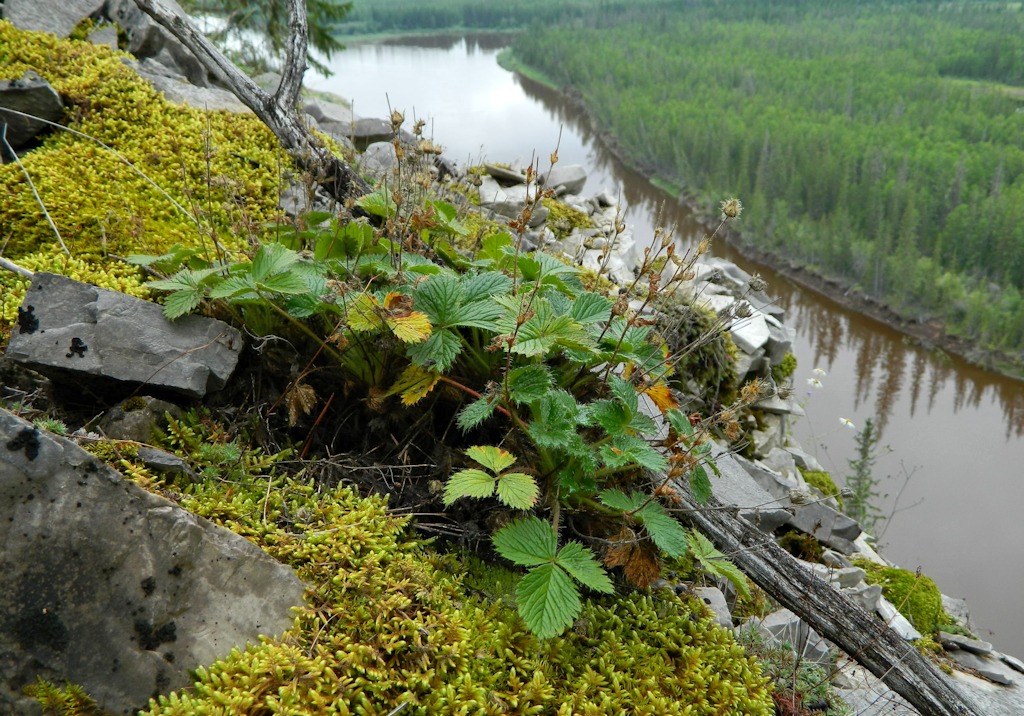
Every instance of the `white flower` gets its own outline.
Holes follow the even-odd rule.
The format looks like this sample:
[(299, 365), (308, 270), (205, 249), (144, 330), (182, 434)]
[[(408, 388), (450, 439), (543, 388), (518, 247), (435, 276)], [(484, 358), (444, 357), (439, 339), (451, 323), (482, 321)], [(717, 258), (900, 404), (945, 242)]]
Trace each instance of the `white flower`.
[(842, 426), (852, 429), (856, 428), (855, 424), (849, 419), (844, 417), (839, 417), (839, 421)]
[(815, 389), (823, 387), (822, 383), (817, 377), (807, 378), (807, 385)]
[(813, 368), (812, 373), (817, 377), (825, 377), (827, 374), (825, 370), (820, 368)]

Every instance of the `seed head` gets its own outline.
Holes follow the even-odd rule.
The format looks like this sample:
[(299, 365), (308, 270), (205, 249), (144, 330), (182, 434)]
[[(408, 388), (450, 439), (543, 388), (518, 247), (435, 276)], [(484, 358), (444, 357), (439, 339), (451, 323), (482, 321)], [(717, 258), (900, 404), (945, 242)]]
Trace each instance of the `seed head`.
[(731, 198), (721, 202), (720, 207), (724, 218), (735, 218), (739, 217), (742, 211), (742, 203), (737, 199)]

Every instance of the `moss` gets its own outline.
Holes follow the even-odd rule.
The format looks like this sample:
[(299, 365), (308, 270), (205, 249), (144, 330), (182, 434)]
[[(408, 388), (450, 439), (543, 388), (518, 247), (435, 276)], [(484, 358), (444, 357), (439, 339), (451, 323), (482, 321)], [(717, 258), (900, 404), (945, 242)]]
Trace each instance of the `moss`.
[(543, 198), (542, 205), (550, 211), (546, 223), (558, 239), (564, 239), (577, 229), (594, 228), (595, 225), (588, 215), (579, 210), (553, 198)]
[(717, 406), (731, 404), (737, 397), (736, 362), (738, 351), (731, 337), (722, 327), (716, 314), (705, 308), (682, 299), (674, 299), (663, 307), (658, 326), (672, 353), (681, 356), (677, 365), (677, 375), (682, 383), (679, 388), (685, 391), (687, 381), (693, 381), (702, 397)]
[(825, 496), (835, 498), (840, 510), (844, 509), (840, 490), (836, 485), (828, 472), (824, 471), (801, 470), (801, 473), (808, 485), (815, 488)]
[[(24, 155), (21, 162), (75, 259), (91, 265), (96, 273), (109, 266), (108, 254), (161, 253), (175, 243), (193, 246), (208, 242), (211, 231), (231, 251), (247, 248), (251, 231), (276, 215), (280, 184), (279, 171), (284, 160), (270, 131), (255, 116), (203, 111), (171, 104), (122, 62), (126, 56), (107, 47), (15, 29), (10, 23), (0, 20), (0, 79), (16, 78), (33, 68), (55, 88), (66, 104), (66, 126), (105, 143), (120, 156), (81, 136), (58, 130), (47, 134), (40, 146)], [(53, 255), (54, 236), (19, 166), (13, 163), (0, 165), (0, 222), (7, 240), (3, 255), (19, 264), (33, 257)], [(202, 215), (203, 229), (120, 158), (124, 157), (190, 213)], [(4, 292), (4, 322), (10, 321), (8, 304), (16, 300), (17, 288)], [(106, 284), (99, 275), (98, 285), (123, 290), (122, 286)]]
[(777, 384), (781, 384), (790, 379), (797, 369), (797, 357), (791, 352), (787, 352), (780, 363), (771, 367), (771, 373), (773, 378)]
[(894, 567), (886, 567), (864, 560), (856, 560), (856, 566), (863, 568), (867, 574), (867, 582), (881, 586), (883, 594), (897, 609), (906, 618), (924, 635), (932, 635), (940, 628), (952, 621), (942, 606), (941, 593), (933, 580), (921, 574)]
[(812, 562), (821, 562), (823, 551), (822, 546), (814, 536), (796, 531), (788, 531), (778, 539), (778, 545), (797, 558)]

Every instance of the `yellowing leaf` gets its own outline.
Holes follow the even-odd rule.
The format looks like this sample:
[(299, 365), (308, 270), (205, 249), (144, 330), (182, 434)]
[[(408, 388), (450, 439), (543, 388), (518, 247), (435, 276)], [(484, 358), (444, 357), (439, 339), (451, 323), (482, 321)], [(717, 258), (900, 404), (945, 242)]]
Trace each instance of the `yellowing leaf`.
[(440, 374), (413, 364), (407, 367), (388, 391), (387, 395), (401, 394), (401, 402), (405, 405), (410, 406), (416, 403), (431, 392), (441, 378)]
[(497, 474), (510, 467), (515, 463), (517, 458), (509, 451), (493, 446), (473, 446), (466, 450), (467, 456), (485, 467), (495, 474)]
[(643, 391), (655, 404), (662, 413), (666, 413), (669, 410), (679, 408), (679, 404), (673, 395), (670, 387), (664, 383), (657, 383), (650, 386)]
[(385, 319), (388, 326), (397, 338), (405, 343), (419, 343), (430, 337), (432, 329), (429, 319), (425, 313), (411, 310), (408, 314), (395, 317), (389, 317)]
[(384, 320), (380, 314), (380, 305), (375, 297), (367, 293), (361, 293), (348, 304), (348, 313), (347, 318), (349, 327), (356, 332), (367, 332), (381, 329), (384, 325)]

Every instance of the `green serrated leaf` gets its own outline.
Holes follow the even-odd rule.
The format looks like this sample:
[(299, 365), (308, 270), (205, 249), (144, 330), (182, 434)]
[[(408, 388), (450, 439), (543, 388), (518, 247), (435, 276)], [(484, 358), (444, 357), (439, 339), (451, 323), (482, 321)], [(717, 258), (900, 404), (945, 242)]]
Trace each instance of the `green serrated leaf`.
[(575, 579), (586, 586), (598, 592), (609, 594), (614, 591), (614, 587), (606, 572), (600, 565), (591, 551), (579, 543), (575, 542), (568, 542), (558, 553), (556, 557), (556, 564), (564, 569)]
[(452, 318), (461, 304), (463, 296), (463, 291), (458, 281), (454, 276), (442, 274), (424, 281), (418, 285), (413, 293), (415, 308), (424, 312), (428, 315), (433, 325), (439, 327), (449, 325), (453, 322)]
[(286, 270), (300, 258), (297, 253), (280, 244), (270, 243), (261, 246), (253, 258), (250, 271), (255, 281), (263, 281), (268, 277)]
[(494, 446), (473, 446), (466, 450), (467, 456), (482, 465), (493, 473), (498, 474), (512, 465), (516, 462), (516, 456), (509, 452)]
[(166, 318), (173, 320), (190, 312), (196, 308), (200, 303), (203, 297), (203, 290), (199, 288), (194, 289), (176, 291), (165, 298), (163, 312)]
[(368, 213), (383, 218), (389, 218), (397, 212), (397, 205), (389, 193), (385, 190), (381, 190), (363, 196), (356, 200), (356, 205), (364, 210)]
[(497, 405), (497, 400), (492, 396), (485, 395), (469, 404), (460, 412), (457, 421), (458, 426), (465, 432), (477, 426), (489, 417), (494, 411)]
[(610, 435), (614, 436), (624, 434), (625, 429), (631, 424), (632, 416), (625, 406), (618, 401), (607, 399), (596, 401), (591, 404), (591, 414), (595, 422), (603, 428)]
[(552, 376), (546, 367), (541, 365), (529, 365), (513, 369), (508, 375), (509, 398), (518, 404), (531, 403), (544, 397), (552, 389)]
[(494, 494), (495, 480), (492, 476), (478, 469), (464, 469), (450, 476), (445, 487), (443, 498), (443, 502), (446, 507), (452, 504), (461, 497), (486, 498)]
[(502, 314), (504, 309), (492, 299), (486, 299), (459, 306), (451, 317), (452, 325), (478, 328), (498, 333), (498, 328), (496, 321)]
[(599, 494), (599, 498), (602, 503), (614, 509), (620, 510), (624, 512), (630, 512), (638, 506), (632, 498), (620, 490), (616, 489), (608, 489), (603, 491)]
[(458, 335), (446, 328), (434, 330), (426, 341), (410, 345), (407, 351), (408, 356), (413, 362), (422, 367), (430, 367), (441, 373), (447, 373), (462, 350), (462, 342)]
[(540, 638), (550, 638), (561, 634), (579, 615), (582, 607), (578, 589), (566, 572), (553, 564), (544, 564), (533, 569), (521, 580), (517, 588), (517, 596), (518, 610), (529, 629)]
[(689, 472), (691, 493), (698, 504), (706, 504), (709, 500), (712, 494), (712, 486), (707, 473), (701, 465), (697, 465)]
[(247, 272), (230, 276), (212, 287), (210, 291), (210, 297), (214, 299), (259, 298), (250, 275)]
[(288, 295), (299, 295), (308, 293), (310, 290), (308, 283), (299, 275), (295, 273), (279, 273), (281, 274), (272, 275), (262, 280), (257, 282), (257, 288), (264, 292), (276, 293)]
[(635, 386), (627, 380), (615, 375), (610, 375), (608, 383), (612, 393), (627, 409), (632, 414), (637, 412), (639, 404), (638, 394)]
[(736, 586), (739, 591), (745, 595), (749, 595), (749, 589), (744, 575), (725, 555), (715, 548), (712, 542), (700, 532), (691, 529), (687, 531), (688, 545), (694, 557), (698, 560), (705, 571), (714, 576), (727, 579)]
[(688, 549), (687, 533), (676, 519), (667, 513), (660, 503), (651, 501), (635, 514), (638, 519), (644, 526), (656, 546), (671, 557), (680, 557), (687, 553)]
[(497, 480), (497, 497), (503, 503), (514, 509), (527, 510), (533, 507), (539, 495), (539, 491), (536, 481), (532, 476), (523, 473), (514, 472), (501, 474)]
[(462, 280), (462, 286), (466, 303), (472, 303), (489, 298), (508, 294), (512, 287), (512, 280), (504, 274), (497, 271), (487, 271), (480, 273), (463, 275)]
[(551, 525), (535, 516), (531, 516), (513, 522), (499, 530), (491, 537), (496, 549), (501, 556), (521, 566), (534, 566), (553, 561), (556, 555), (557, 545), (557, 538)]
[(610, 319), (613, 302), (609, 299), (593, 292), (584, 292), (577, 296), (572, 305), (570, 316), (577, 322), (583, 325), (606, 322)]

